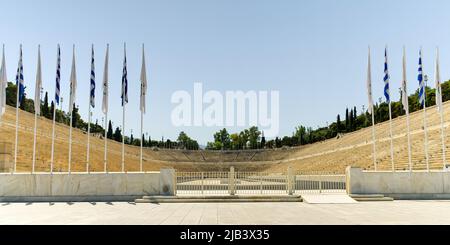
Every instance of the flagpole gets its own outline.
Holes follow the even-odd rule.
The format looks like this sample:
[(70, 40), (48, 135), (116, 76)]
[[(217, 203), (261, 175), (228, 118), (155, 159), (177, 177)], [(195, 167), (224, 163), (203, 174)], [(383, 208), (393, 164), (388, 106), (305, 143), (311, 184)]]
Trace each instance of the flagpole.
[(368, 48), (368, 54), (367, 81), (367, 88), (369, 104), (368, 106), (372, 117), (372, 130), (373, 150), (373, 160), (374, 170), (377, 171), (376, 155), (376, 151), (375, 132), (375, 121), (374, 114), (375, 114), (374, 110), (372, 94), (371, 77), (371, 66), (370, 49), (370, 45)]
[(446, 168), (446, 155), (445, 138), (444, 117), (443, 113), (442, 94), (442, 87), (440, 81), (439, 57), (439, 49), (437, 46), (436, 51), (436, 68), (435, 72), (436, 92), (436, 104), (440, 114), (441, 137), (442, 147), (443, 168), (444, 171)]
[(144, 171), (143, 170), (143, 165), (142, 160), (143, 162), (143, 139), (144, 141), (143, 134), (143, 112), (141, 109), (141, 133), (140, 150), (140, 172)]
[(105, 117), (105, 127), (104, 148), (104, 171), (106, 174), (107, 170), (107, 132), (109, 128), (108, 117), (108, 79), (109, 79), (108, 75), (108, 71), (109, 51), (109, 44), (107, 44), (107, 48), (106, 51), (104, 68), (103, 83), (103, 88), (102, 109), (103, 113), (104, 111)]
[(122, 105), (123, 109), (122, 126), (122, 158), (121, 169), (123, 173), (125, 170), (124, 161), (125, 163), (125, 152), (124, 148), (125, 134), (125, 115), (126, 97), (126, 93), (125, 88), (126, 90), (125, 80), (124, 82), (125, 78), (126, 60), (126, 45), (124, 42), (124, 62), (122, 82)]
[(405, 48), (403, 45), (403, 49), (402, 70), (402, 83), (401, 87), (402, 93), (402, 101), (401, 101), (406, 114), (407, 137), (408, 150), (408, 154), (409, 172), (412, 172), (412, 164), (411, 151), (410, 134), (410, 130), (409, 109), (409, 103), (407, 90), (406, 71), (406, 55)]
[(444, 117), (443, 112), (443, 108), (440, 108), (440, 114), (441, 132), (442, 149), (443, 165), (443, 170), (445, 170), (446, 166), (446, 151), (445, 142), (445, 138), (444, 134), (445, 134), (444, 130), (445, 130), (444, 126), (444, 122), (443, 117)]
[(37, 123), (37, 114), (35, 111), (34, 124), (34, 131), (33, 148), (33, 152), (32, 165), (32, 169), (31, 173), (34, 173), (35, 169), (35, 163), (36, 147), (36, 139)]
[(105, 128), (104, 145), (104, 171), (106, 174), (107, 170), (107, 132), (109, 128), (108, 118), (108, 114), (106, 111), (105, 116)]
[(68, 167), (68, 173), (71, 174), (71, 165), (72, 157), (71, 159), (72, 149), (72, 134), (73, 128), (72, 130), (73, 122), (73, 111), (75, 104), (76, 83), (75, 59), (75, 45), (73, 45), (73, 57), (72, 62), (71, 79), (70, 94), (69, 105), (70, 119), (69, 140), (69, 146)]
[(54, 103), (53, 117), (52, 134), (52, 140), (51, 155), (50, 170), (51, 174), (53, 174), (54, 158), (54, 152), (55, 134), (55, 126), (56, 108), (56, 103)]
[[(410, 131), (410, 124), (409, 111), (409, 107), (408, 109), (406, 112), (406, 118), (407, 130), (407, 134), (408, 152), (409, 170), (409, 172), (412, 172), (412, 163), (411, 148)], [(409, 106), (409, 102), (408, 105)]]
[[(19, 87), (20, 89), (20, 76), (21, 70), (20, 65), (21, 67), (21, 62), (19, 59), (18, 71), (16, 79), (17, 90), (16, 91), (17, 94), (16, 99), (16, 122), (15, 139), (15, 143), (14, 160), (14, 164), (13, 173), (16, 172), (17, 166), (17, 161), (18, 143), (18, 129), (19, 109), (19, 105), (20, 99), (19, 101), (20, 92)], [(20, 53), (23, 53), (22, 52), (22, 45), (20, 45)], [(22, 54), (20, 54), (21, 57)], [(22, 59), (22, 57), (19, 58)]]
[[(429, 167), (429, 163), (428, 146), (427, 130), (426, 113), (426, 104), (425, 106), (426, 99), (424, 102), (423, 114), (424, 132), (424, 141), (425, 151), (426, 163), (426, 167), (428, 172), (430, 171)], [(427, 97), (424, 95), (425, 99)], [(424, 88), (424, 93), (425, 93), (425, 89)], [(426, 82), (426, 79), (425, 80)]]
[(371, 107), (372, 115), (372, 131), (373, 147), (373, 162), (375, 170), (376, 171), (377, 171), (376, 154), (376, 150), (375, 133), (375, 123), (374, 114), (374, 110), (373, 103)]
[(91, 117), (91, 113), (90, 96), (89, 98), (89, 109), (88, 122), (88, 126), (87, 139), (88, 137), (87, 144), (86, 165), (86, 170), (89, 174), (89, 164), (90, 144), (90, 131)]
[[(124, 155), (125, 151), (124, 148), (125, 132), (125, 105), (124, 101), (125, 99), (124, 96), (122, 100), (123, 106), (123, 110), (122, 127), (122, 158), (121, 169), (123, 173), (125, 170), (124, 161)], [(125, 84), (121, 85), (124, 86), (124, 85)]]
[[(69, 138), (69, 147), (68, 164), (68, 172), (70, 175), (71, 171), (71, 161), (72, 145), (72, 127), (73, 109), (72, 107), (72, 111), (70, 113), (70, 121)], [(73, 107), (73, 104), (69, 106)]]
[(420, 66), (419, 68), (422, 76), (425, 83), (423, 85), (422, 83), (423, 93), (423, 116), (424, 136), (424, 147), (426, 164), (426, 168), (428, 172), (430, 171), (429, 166), (428, 144), (427, 130), (426, 111), (426, 86), (428, 79), (426, 75), (423, 75), (423, 71), (422, 54), (422, 47), (420, 50)]
[(386, 44), (385, 51), (385, 65), (384, 69), (385, 75), (383, 81), (384, 79), (385, 84), (384, 93), (387, 100), (389, 111), (389, 121), (390, 149), (390, 153), (391, 159), (392, 171), (395, 172), (394, 157), (393, 143), (392, 124), (392, 112), (391, 105), (390, 92), (389, 83), (390, 79), (388, 69), (388, 59), (387, 50), (387, 46)]
[(389, 117), (390, 135), (390, 147), (391, 159), (392, 171), (395, 172), (394, 156), (393, 141), (392, 124), (392, 117), (391, 106), (391, 102), (389, 102)]

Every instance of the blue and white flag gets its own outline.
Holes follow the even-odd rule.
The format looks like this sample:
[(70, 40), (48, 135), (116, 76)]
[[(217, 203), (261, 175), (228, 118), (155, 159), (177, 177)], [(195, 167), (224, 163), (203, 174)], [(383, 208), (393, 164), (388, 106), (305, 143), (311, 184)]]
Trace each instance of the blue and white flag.
[(25, 93), (24, 78), (23, 73), (23, 69), (22, 50), (22, 45), (20, 45), (20, 56), (18, 64), (17, 72), (16, 77), (16, 86), (19, 86), (19, 95), (18, 93), (19, 99), (19, 105), (21, 104), (24, 98)]
[(384, 72), (384, 78), (383, 76), (384, 84), (384, 95), (388, 104), (390, 103), (390, 98), (389, 81), (390, 77), (388, 71), (388, 63), (387, 50), (387, 46), (385, 49), (385, 55)]
[(422, 51), (420, 48), (419, 55), (419, 63), (418, 72), (419, 90), (419, 102), (422, 107), (426, 106), (425, 105), (425, 84), (423, 78), (422, 61)]
[(93, 106), (91, 107), (95, 108), (95, 73), (94, 56), (94, 49), (92, 44), (92, 50), (91, 65), (91, 69), (90, 86), (90, 106)]
[(57, 64), (56, 77), (55, 94), (55, 101), (57, 105), (59, 105), (60, 97), (60, 86), (61, 72), (60, 74), (61, 68), (61, 57), (60, 46), (58, 43), (57, 52)]
[(104, 70), (103, 77), (103, 90), (102, 109), (103, 113), (105, 113), (105, 115), (108, 111), (108, 82), (109, 78), (108, 73), (109, 49), (109, 45), (108, 43), (105, 58)]
[(0, 117), (5, 113), (6, 105), (6, 94), (7, 80), (6, 67), (5, 58), (4, 45), (3, 45), (2, 64), (1, 63), (0, 76)]
[(37, 70), (36, 77), (35, 96), (34, 105), (35, 109), (35, 113), (38, 115), (40, 115), (41, 90), (42, 86), (42, 76), (41, 67), (41, 63), (40, 44), (38, 47), (38, 57)]
[(77, 82), (76, 73), (75, 52), (75, 46), (73, 46), (73, 55), (71, 72), (70, 81), (70, 92), (69, 109), (69, 113), (71, 114), (73, 110), (73, 107), (75, 103), (76, 95)]
[(146, 102), (147, 84), (146, 66), (145, 59), (144, 46), (143, 44), (142, 51), (142, 63), (140, 79), (141, 83), (141, 87), (140, 104), (140, 108), (141, 112), (145, 113), (146, 111)]
[(124, 44), (124, 59), (123, 66), (122, 85), (122, 89), (121, 93), (122, 105), (123, 107), (127, 102), (128, 104), (128, 85), (127, 74), (127, 70), (126, 51), (126, 47)]

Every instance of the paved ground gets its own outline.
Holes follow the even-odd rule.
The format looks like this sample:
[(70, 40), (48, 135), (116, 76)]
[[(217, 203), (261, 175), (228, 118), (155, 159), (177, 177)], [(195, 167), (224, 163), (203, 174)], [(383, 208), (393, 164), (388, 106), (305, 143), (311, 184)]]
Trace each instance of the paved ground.
[(0, 203), (0, 224), (450, 224), (450, 201), (396, 201), (392, 202), (370, 202), (350, 204), (318, 204), (296, 203), (196, 203), (182, 204), (178, 203), (150, 204), (139, 204), (122, 202), (106, 203)]

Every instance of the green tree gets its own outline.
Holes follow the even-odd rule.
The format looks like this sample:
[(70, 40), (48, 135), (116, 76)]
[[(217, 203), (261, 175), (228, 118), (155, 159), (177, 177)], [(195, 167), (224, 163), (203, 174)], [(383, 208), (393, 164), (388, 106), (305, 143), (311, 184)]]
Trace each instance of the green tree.
[(122, 142), (122, 136), (121, 131), (119, 127), (118, 126), (115, 130), (114, 135), (113, 133), (113, 138), (115, 141)]

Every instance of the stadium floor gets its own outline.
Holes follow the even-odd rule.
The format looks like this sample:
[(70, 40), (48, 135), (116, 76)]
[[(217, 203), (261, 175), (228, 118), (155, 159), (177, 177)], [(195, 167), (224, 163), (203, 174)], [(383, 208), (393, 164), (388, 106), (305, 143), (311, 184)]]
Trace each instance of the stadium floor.
[(123, 202), (101, 203), (80, 202), (76, 203), (0, 203), (0, 224), (195, 224), (322, 224), (450, 224), (450, 201), (408, 201), (381, 202), (363, 202), (351, 204), (318, 204), (296, 203), (172, 203), (150, 204), (139, 204)]

